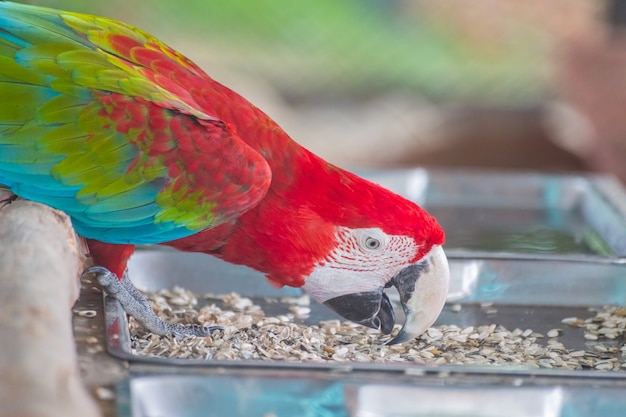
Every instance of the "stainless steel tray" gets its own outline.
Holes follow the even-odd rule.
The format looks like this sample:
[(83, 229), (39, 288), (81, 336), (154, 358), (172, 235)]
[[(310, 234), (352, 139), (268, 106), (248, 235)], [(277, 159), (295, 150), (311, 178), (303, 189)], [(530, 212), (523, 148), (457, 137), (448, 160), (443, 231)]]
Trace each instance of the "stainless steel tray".
[[(626, 193), (612, 178), (601, 177), (410, 170), (361, 173), (369, 178), (421, 204), (438, 217), (447, 233), (446, 249), (452, 270), (449, 302), (436, 324), (457, 324), (462, 327), (498, 323), (512, 330), (517, 327), (542, 332), (556, 327), (565, 329), (559, 341), (572, 350), (593, 348), (580, 329), (565, 327), (560, 320), (570, 316), (589, 317), (588, 306), (626, 305)], [(569, 416), (588, 415), (621, 416), (625, 407), (626, 372), (582, 371), (475, 366), (419, 366), (408, 364), (340, 363), (300, 363), (256, 360), (238, 361), (202, 361), (133, 356), (125, 316), (115, 301), (105, 297), (109, 352), (130, 362), (134, 377), (120, 385), (120, 416), (269, 415), (385, 416), (470, 415)], [(278, 290), (268, 285), (261, 274), (243, 267), (230, 265), (209, 256), (149, 248), (137, 252), (130, 265), (131, 277), (138, 286), (153, 290), (180, 285), (198, 293), (228, 293), (234, 291), (254, 299), (299, 295), (297, 288)], [(334, 317), (334, 313), (313, 303), (310, 322)], [(319, 414), (306, 414), (303, 404), (324, 404)], [(452, 311), (452, 302), (464, 306), (460, 312)], [(495, 404), (492, 408), (478, 407), (484, 403)], [(244, 406), (232, 408), (236, 401)], [(493, 308), (484, 310), (485, 302)]]
[(429, 171), (414, 168), (414, 170), (362, 172), (364, 176), (422, 205), (438, 218), (447, 234), (446, 253), (452, 257), (519, 257), (549, 259), (614, 260), (626, 256), (626, 193), (618, 181), (606, 176), (549, 175), (528, 173), (501, 173), (474, 171)]
[[(487, 325), (495, 322), (509, 329), (522, 328), (544, 333), (553, 328), (562, 328), (563, 332), (559, 339), (568, 349), (575, 350), (590, 348), (592, 344), (584, 339), (582, 329), (570, 327), (560, 323), (563, 318), (575, 316), (584, 318), (592, 316), (587, 307), (607, 305), (626, 305), (626, 267), (620, 263), (602, 262), (517, 259), (477, 259), (451, 258), (450, 262), (454, 286), (450, 296), (455, 300), (447, 304), (436, 324), (455, 324), (461, 327)], [(136, 254), (130, 267), (133, 279), (139, 287), (154, 290), (179, 285), (198, 293), (227, 293), (235, 291), (254, 300), (256, 304), (271, 308), (274, 315), (288, 312), (289, 305), (276, 302), (280, 297), (301, 295), (300, 290), (292, 288), (276, 289), (267, 284), (262, 274), (244, 267), (231, 265), (215, 258), (199, 254), (183, 253), (166, 250), (142, 250)], [(124, 359), (146, 363), (184, 366), (271, 367), (324, 369), (345, 368), (345, 363), (299, 363), (261, 360), (235, 361), (173, 359), (136, 355), (132, 354), (125, 313), (116, 301), (105, 297), (109, 348), (112, 354)], [(526, 375), (554, 374), (561, 371), (545, 369), (506, 369), (502, 367), (484, 368), (465, 366), (463, 371), (470, 373), (489, 372)], [(312, 302), (310, 315), (305, 322), (312, 323), (340, 317), (325, 307)], [(350, 363), (351, 369), (369, 369), (393, 371), (402, 371), (412, 365), (372, 363)], [(626, 371), (606, 373), (609, 378), (626, 378)], [(587, 377), (590, 371), (568, 371), (570, 376)], [(453, 303), (459, 303), (463, 308), (458, 312), (453, 311)], [(269, 297), (274, 299), (269, 305), (265, 299)], [(447, 367), (438, 366), (437, 372)], [(624, 343), (621, 339), (611, 343)], [(402, 310), (395, 305), (397, 313)]]
[(495, 386), (494, 381), (459, 384), (444, 383), (441, 379), (416, 382), (402, 378), (386, 381), (370, 376), (366, 378), (345, 377), (340, 379), (301, 373), (297, 375), (245, 375), (175, 376), (139, 377), (118, 386), (119, 417), (154, 417), (158, 416), (179, 417), (292, 417), (430, 417), (434, 416), (463, 417), (585, 417), (589, 416), (622, 417), (626, 408), (626, 399), (623, 386), (549, 386), (506, 384)]
[[(457, 324), (462, 327), (498, 323), (511, 329), (522, 327), (544, 332), (551, 328), (564, 327), (560, 322), (563, 317), (591, 315), (585, 311), (589, 306), (626, 305), (626, 272), (623, 255), (626, 238), (625, 216), (626, 196), (621, 186), (610, 178), (598, 177), (521, 174), (494, 175), (477, 172), (431, 172), (420, 170), (366, 173), (367, 177), (424, 205), (440, 217), (448, 236), (447, 250), (451, 269), (450, 303), (455, 300), (465, 306), (460, 313), (452, 313), (448, 305), (436, 324)], [(179, 285), (199, 293), (227, 293), (234, 291), (262, 302), (262, 298), (300, 295), (300, 290), (292, 288), (278, 290), (267, 284), (262, 274), (244, 267), (227, 264), (210, 256), (150, 248), (136, 252), (130, 263), (131, 277), (138, 286), (153, 290)], [(190, 366), (295, 366), (266, 361), (240, 361), (228, 362), (166, 359), (132, 355), (123, 313), (115, 301), (109, 300), (107, 304), (107, 319), (111, 324), (109, 328), (110, 353), (134, 361)], [(488, 251), (487, 246), (493, 243), (492, 234), (481, 240), (485, 230), (528, 230), (532, 227), (544, 230), (558, 230), (560, 237), (573, 243), (546, 249), (543, 238), (536, 242), (531, 239), (532, 235), (523, 237), (525, 246), (517, 246), (513, 252)], [(584, 341), (580, 329), (566, 328), (561, 338), (569, 349), (584, 348)], [(605, 252), (570, 251), (576, 241), (584, 241), (590, 234), (594, 243), (586, 246), (605, 248)], [(464, 248), (456, 237), (459, 227), (465, 233), (477, 236), (474, 248)], [(335, 317), (333, 313), (313, 303), (311, 322)], [(477, 306), (483, 303), (491, 303), (496, 313), (486, 317)], [(354, 364), (355, 367), (389, 369), (398, 365), (370, 364)], [(301, 364), (306, 367), (331, 367), (335, 365), (317, 365)], [(551, 371), (545, 370), (527, 370), (534, 373)], [(479, 215), (482, 209), (487, 216)], [(455, 222), (464, 226), (455, 227)]]

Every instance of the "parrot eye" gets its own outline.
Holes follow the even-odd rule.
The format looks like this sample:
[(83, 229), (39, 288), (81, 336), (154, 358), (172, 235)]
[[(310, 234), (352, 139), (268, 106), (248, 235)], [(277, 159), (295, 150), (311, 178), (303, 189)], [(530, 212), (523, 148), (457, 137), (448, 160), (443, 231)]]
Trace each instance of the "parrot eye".
[(365, 229), (356, 229), (351, 232), (356, 239), (358, 246), (362, 249), (368, 251), (375, 251), (377, 252), (385, 248), (389, 242), (389, 238), (382, 230), (375, 228), (369, 228)]
[(367, 237), (365, 240), (365, 244), (366, 248), (371, 249), (377, 249), (380, 247), (381, 243), (379, 240), (373, 237)]

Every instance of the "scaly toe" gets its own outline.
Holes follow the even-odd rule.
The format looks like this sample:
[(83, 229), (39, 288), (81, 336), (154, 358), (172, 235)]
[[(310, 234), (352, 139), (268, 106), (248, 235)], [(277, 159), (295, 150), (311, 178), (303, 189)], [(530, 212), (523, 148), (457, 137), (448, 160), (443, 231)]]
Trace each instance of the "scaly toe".
[(83, 271), (82, 276), (92, 274), (96, 275), (96, 278), (101, 286), (108, 287), (112, 284), (119, 280), (117, 276), (113, 273), (107, 269), (101, 266), (91, 266)]
[(223, 330), (223, 326), (209, 326), (207, 327), (199, 325), (191, 325), (187, 326), (179, 325), (172, 325), (171, 333), (175, 336), (190, 336), (205, 337), (209, 336), (216, 331)]

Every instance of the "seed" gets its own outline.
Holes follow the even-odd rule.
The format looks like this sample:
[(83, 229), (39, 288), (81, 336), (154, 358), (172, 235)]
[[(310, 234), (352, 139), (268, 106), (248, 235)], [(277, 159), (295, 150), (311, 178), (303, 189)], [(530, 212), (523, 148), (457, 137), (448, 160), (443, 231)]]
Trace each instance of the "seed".
[(341, 323), (340, 322), (339, 320), (335, 319), (332, 320), (322, 321), (318, 324), (323, 327), (339, 327)]
[(474, 332), (474, 327), (472, 326), (465, 328), (460, 332), (463, 334), (468, 334), (468, 335)]
[(604, 362), (602, 363), (598, 363), (595, 367), (596, 369), (601, 370), (612, 370), (613, 368), (613, 364), (609, 362)]
[[(298, 318), (310, 314), (307, 297), (264, 299), (268, 304), (282, 303), (290, 313), (267, 317), (262, 308), (252, 299), (233, 293), (220, 296), (200, 297), (181, 287), (147, 294), (159, 315), (169, 321), (185, 324), (221, 325), (225, 330), (215, 332), (209, 337), (163, 337), (147, 333), (133, 318), (129, 319), (132, 352), (136, 355), (161, 356), (183, 359), (254, 360), (268, 360), (298, 362), (340, 362), (348, 364), (352, 362), (405, 362), (430, 366), (448, 364), (486, 366), (511, 365), (529, 368), (590, 369), (625, 372), (626, 367), (616, 360), (626, 354), (626, 347), (604, 345), (600, 339), (623, 336), (626, 326), (626, 317), (614, 316), (615, 306), (594, 310), (590, 319), (564, 318), (563, 323), (585, 328), (584, 340), (594, 341), (592, 349), (572, 351), (557, 337), (563, 334), (563, 330), (556, 328), (547, 331), (545, 342), (540, 341), (545, 336), (530, 329), (507, 329), (497, 323), (463, 327), (443, 324), (429, 328), (422, 336), (398, 345), (383, 345), (393, 336), (381, 336), (377, 330), (334, 319), (311, 325), (300, 324)], [(191, 308), (199, 298), (206, 304), (197, 309)], [(392, 334), (398, 331), (400, 326), (396, 326)], [(94, 343), (91, 347), (102, 349)]]
[(598, 333), (606, 335), (606, 336), (618, 333), (620, 330), (613, 327), (603, 327), (599, 329), (598, 328)]
[(94, 310), (79, 310), (75, 312), (77, 313), (76, 314), (82, 317), (91, 318), (95, 317), (97, 314), (98, 313)]
[(297, 297), (283, 297), (278, 300), (282, 303), (302, 306), (306, 306), (310, 305), (311, 301), (310, 297), (308, 295), (304, 294), (304, 295)]
[(561, 330), (556, 328), (548, 331), (546, 335), (550, 338), (554, 338), (558, 337), (561, 333)]
[(422, 350), (424, 351), (419, 352), (420, 356), (424, 358), (431, 359), (435, 357), (435, 356), (431, 351), (427, 350)]
[(305, 317), (309, 315), (311, 311), (310, 307), (305, 307), (297, 305), (294, 305), (289, 308), (290, 310), (295, 316), (300, 317)]
[(112, 390), (108, 388), (104, 387), (97, 387), (95, 390), (95, 394), (98, 399), (102, 400), (107, 401), (115, 399), (115, 392)]
[(467, 342), (468, 338), (468, 335), (466, 334), (452, 334), (449, 336), (449, 340), (450, 339), (457, 342), (463, 343)]
[(433, 339), (438, 339), (442, 337), (443, 333), (438, 329), (431, 327), (426, 332), (429, 337)]
[(168, 300), (168, 301), (170, 305), (177, 306), (183, 306), (189, 304), (189, 300), (185, 299), (181, 297), (173, 297)]
[(237, 300), (232, 304), (233, 308), (240, 310), (247, 308), (252, 306), (252, 302), (250, 299), (246, 298), (242, 298)]
[(562, 323), (575, 326), (576, 325), (578, 325), (583, 321), (576, 317), (569, 317), (561, 320)]

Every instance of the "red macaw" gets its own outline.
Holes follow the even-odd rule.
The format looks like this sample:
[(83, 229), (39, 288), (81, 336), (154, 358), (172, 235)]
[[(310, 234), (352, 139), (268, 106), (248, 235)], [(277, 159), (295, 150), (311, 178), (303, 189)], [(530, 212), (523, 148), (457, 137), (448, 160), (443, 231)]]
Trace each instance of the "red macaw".
[(407, 318), (396, 342), (425, 331), (439, 315), (446, 297), (449, 273), (442, 246), (445, 234), (434, 218), (416, 204), (319, 158), (292, 140), (272, 119), (236, 93), (212, 79), (195, 64), (144, 31), (107, 18), (0, 1), (0, 184), (20, 197), (46, 204), (68, 213), (77, 232), (87, 240), (99, 282), (153, 332), (205, 334), (213, 329), (176, 326), (157, 320), (148, 303), (131, 285), (125, 269), (136, 244), (163, 244), (185, 251), (202, 252), (264, 272), (273, 285), (299, 287), (349, 320), (390, 333), (396, 320), (385, 287), (396, 286)]

